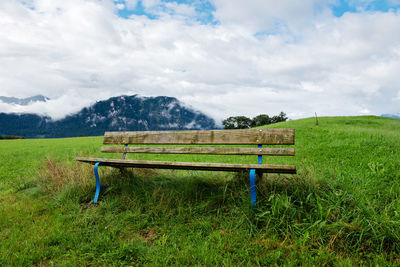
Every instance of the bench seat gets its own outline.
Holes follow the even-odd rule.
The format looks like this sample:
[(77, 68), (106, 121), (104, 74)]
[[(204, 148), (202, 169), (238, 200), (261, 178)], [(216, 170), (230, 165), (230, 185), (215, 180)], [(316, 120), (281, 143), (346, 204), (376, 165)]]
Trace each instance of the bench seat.
[(261, 164), (263, 165), (255, 164), (238, 164), (216, 163), (194, 162), (181, 162), (159, 161), (133, 160), (114, 159), (96, 158), (91, 158), (79, 157), (75, 160), (88, 163), (95, 165), (99, 161), (101, 166), (120, 167), (148, 168), (163, 169), (199, 170), (212, 171), (226, 171), (231, 172), (250, 171), (250, 169), (256, 169), (257, 173), (277, 173), (296, 174), (296, 167), (291, 165), (275, 165)]

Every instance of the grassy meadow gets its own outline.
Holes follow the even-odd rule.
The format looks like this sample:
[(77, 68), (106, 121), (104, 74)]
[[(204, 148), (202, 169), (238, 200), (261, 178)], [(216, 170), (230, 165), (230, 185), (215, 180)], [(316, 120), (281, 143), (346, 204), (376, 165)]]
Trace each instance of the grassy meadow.
[[(257, 186), (257, 207), (251, 210), (248, 175), (222, 172), (132, 169), (122, 173), (117, 169), (99, 167), (101, 180), (109, 186), (101, 192), (99, 205), (91, 205), (95, 189), (92, 166), (74, 162), (75, 156), (118, 157), (122, 155), (101, 154), (102, 137), (50, 139), (0, 140), (0, 266), (59, 265), (63, 266), (88, 265), (249, 265), (330, 265), (334, 266), (371, 265), (383, 266), (400, 264), (400, 120), (370, 116), (356, 117), (322, 117), (317, 127), (313, 118), (289, 121), (260, 128), (296, 128), (296, 157), (263, 157), (263, 163), (292, 164), (297, 165), (298, 175), (265, 175)], [(128, 155), (128, 159), (257, 163), (257, 156), (151, 155)]]

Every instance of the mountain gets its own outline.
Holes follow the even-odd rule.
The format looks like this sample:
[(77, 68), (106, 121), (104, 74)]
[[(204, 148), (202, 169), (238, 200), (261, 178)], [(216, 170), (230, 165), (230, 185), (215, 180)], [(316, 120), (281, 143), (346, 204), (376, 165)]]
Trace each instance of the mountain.
[(0, 96), (0, 101), (1, 101), (8, 104), (27, 105), (34, 102), (45, 102), (50, 99), (42, 95), (37, 95), (35, 96), (34, 96), (26, 98), (20, 98), (10, 97)]
[(124, 96), (114, 97), (104, 101), (100, 101), (89, 107), (83, 108), (80, 112), (68, 116), (63, 119), (54, 122), (50, 117), (41, 116), (34, 114), (12, 114), (0, 113), (0, 135), (12, 135), (23, 136), (27, 138), (88, 136), (103, 135), (105, 131), (164, 130), (203, 129), (213, 129), (217, 128), (213, 119), (200, 112), (184, 106), (175, 98), (163, 96), (155, 97), (142, 97), (135, 95), (131, 96)]
[(398, 115), (392, 114), (383, 114), (380, 116), (385, 117), (396, 118), (400, 118), (400, 113), (396, 114)]

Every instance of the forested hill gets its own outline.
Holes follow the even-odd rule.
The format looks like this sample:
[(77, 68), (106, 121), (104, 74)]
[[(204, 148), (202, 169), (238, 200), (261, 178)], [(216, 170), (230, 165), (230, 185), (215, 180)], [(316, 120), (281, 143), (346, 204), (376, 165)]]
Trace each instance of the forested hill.
[(65, 137), (86, 136), (103, 135), (105, 131), (160, 130), (204, 129), (212, 129), (216, 128), (215, 121), (211, 118), (200, 112), (184, 106), (175, 98), (162, 96), (156, 97), (141, 97), (135, 95), (131, 96), (124, 96), (114, 97), (104, 101), (100, 101), (89, 107), (83, 108), (80, 112), (68, 116), (63, 119), (54, 122), (50, 117), (41, 116), (34, 114), (14, 114), (0, 113), (0, 135), (13, 135), (22, 136), (27, 138), (46, 137)]

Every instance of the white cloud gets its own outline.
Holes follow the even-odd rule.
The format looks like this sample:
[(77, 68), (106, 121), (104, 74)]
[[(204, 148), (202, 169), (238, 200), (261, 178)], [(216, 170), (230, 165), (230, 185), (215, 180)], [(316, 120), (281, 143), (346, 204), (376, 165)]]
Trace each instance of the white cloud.
[(275, 30), (275, 27), (280, 24), (286, 24), (292, 30), (297, 30), (312, 23), (312, 18), (318, 13), (323, 13), (327, 8), (327, 4), (334, 1), (328, 0), (304, 0), (300, 1), (284, 0), (277, 1), (271, 0), (265, 0), (261, 1), (257, 0), (249, 0), (245, 1), (239, 0), (212, 0), (216, 8), (215, 17), (223, 24), (228, 24), (241, 25), (255, 32)]
[[(47, 104), (40, 104), (19, 108), (0, 104), (0, 112), (39, 112), (59, 118), (95, 101), (122, 94), (161, 95), (174, 96), (192, 106), (218, 119), (239, 114), (254, 116), (261, 113), (276, 114), (282, 110), (294, 117), (312, 116), (315, 110), (319, 116), (328, 115), (378, 114), (398, 111), (398, 93), (400, 89), (400, 14), (396, 12), (345, 13), (341, 18), (335, 18), (319, 1), (307, 0), (299, 4), (289, 1), (237, 1), (215, 0), (215, 17), (221, 22), (216, 25), (204, 25), (196, 21), (193, 6), (166, 2), (163, 8), (159, 8), (159, 1), (153, 0), (143, 1), (141, 5), (159, 15), (159, 19), (155, 20), (133, 15), (127, 20), (116, 16), (117, 8), (113, 1), (57, 0), (35, 0), (23, 5), (16, 1), (0, 1), (0, 95), (21, 97), (42, 94), (54, 99)], [(276, 31), (276, 21), (282, 24), (288, 30)], [(124, 1), (126, 5), (136, 6), (138, 1)]]
[(135, 9), (138, 3), (138, 0), (125, 0), (126, 6), (128, 9)]
[(118, 9), (123, 10), (126, 6), (125, 5), (121, 3), (117, 3), (116, 6)]
[(72, 114), (79, 111), (83, 106), (87, 106), (94, 103), (93, 99), (87, 98), (82, 98), (80, 94), (74, 91), (69, 91), (64, 94), (60, 98), (48, 100), (47, 102), (34, 102), (28, 105), (24, 106), (4, 103), (0, 101), (0, 110), (7, 110), (8, 112), (19, 113), (33, 113), (51, 117), (56, 120), (64, 117), (68, 114)]

